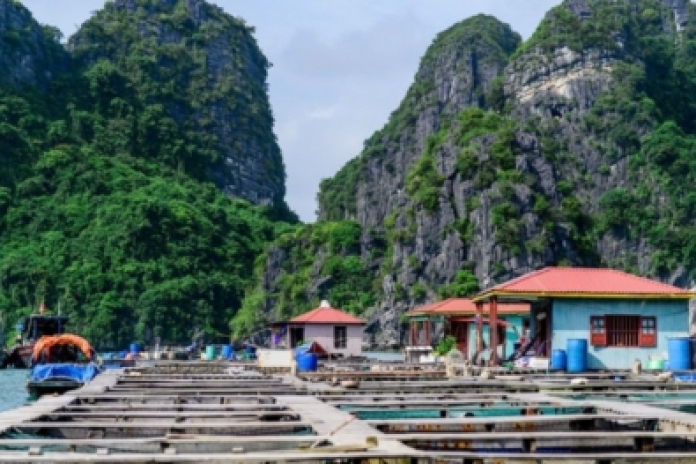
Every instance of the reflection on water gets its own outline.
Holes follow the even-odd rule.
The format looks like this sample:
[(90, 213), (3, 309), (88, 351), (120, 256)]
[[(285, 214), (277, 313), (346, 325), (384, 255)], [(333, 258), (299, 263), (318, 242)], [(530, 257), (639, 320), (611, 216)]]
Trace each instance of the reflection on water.
[(5, 370), (0, 370), (0, 411), (5, 411), (19, 407), (29, 402), (28, 393), (26, 389), (28, 370), (18, 369), (9, 369)]

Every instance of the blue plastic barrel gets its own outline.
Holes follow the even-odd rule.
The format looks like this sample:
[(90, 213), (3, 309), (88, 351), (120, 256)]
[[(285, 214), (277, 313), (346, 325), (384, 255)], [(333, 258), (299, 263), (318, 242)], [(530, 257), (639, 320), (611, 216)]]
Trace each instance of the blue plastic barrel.
[(567, 366), (567, 356), (565, 350), (557, 349), (552, 350), (551, 363), (551, 369), (556, 370), (566, 370)]
[(691, 370), (691, 344), (689, 338), (684, 337), (682, 338), (668, 338), (668, 350), (669, 368), (672, 370)]
[(585, 372), (587, 369), (588, 343), (586, 339), (569, 339), (567, 342), (567, 371), (573, 373)]
[(216, 356), (216, 348), (214, 345), (210, 345), (206, 347), (206, 360), (211, 360), (209, 361), (215, 360)]
[(245, 350), (247, 354), (255, 354), (256, 352), (256, 347), (250, 345), (245, 347)]
[(231, 358), (233, 353), (232, 348), (230, 345), (223, 345), (221, 351), (221, 357), (225, 359), (227, 359)]
[(118, 355), (118, 359), (125, 359), (128, 353), (128, 352), (124, 350), (125, 351), (120, 351)]
[(139, 344), (135, 343), (132, 343), (130, 346), (130, 352), (133, 353), (139, 353), (140, 351), (140, 349)]
[(316, 355), (312, 353), (304, 353), (296, 356), (297, 367), (298, 371), (303, 372), (313, 372), (317, 371), (318, 363), (318, 359)]

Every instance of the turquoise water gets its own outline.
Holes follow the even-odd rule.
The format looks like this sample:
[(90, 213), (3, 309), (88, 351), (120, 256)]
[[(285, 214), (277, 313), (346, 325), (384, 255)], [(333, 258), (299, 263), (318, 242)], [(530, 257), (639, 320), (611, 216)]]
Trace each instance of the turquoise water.
[[(341, 405), (340, 409), (349, 411), (353, 409), (352, 413), (360, 419), (366, 420), (413, 419), (440, 418), (440, 409), (412, 409), (396, 410), (362, 409), (359, 407), (350, 407), (345, 405)], [(443, 408), (448, 410), (448, 416), (452, 418), (470, 417), (506, 417), (527, 415), (527, 407), (523, 406), (507, 407), (503, 406), (482, 408), (473, 406), (466, 408), (459, 407), (449, 408)], [(536, 413), (550, 416), (557, 416), (583, 413), (583, 407), (575, 407), (542, 406), (534, 408), (539, 412)]]
[(362, 356), (369, 359), (386, 362), (391, 361), (395, 362), (404, 361), (405, 357), (403, 352), (362, 352)]
[(5, 370), (0, 370), (0, 411), (4, 411), (16, 408), (26, 404), (29, 400), (26, 386), (28, 370), (16, 369), (9, 369)]

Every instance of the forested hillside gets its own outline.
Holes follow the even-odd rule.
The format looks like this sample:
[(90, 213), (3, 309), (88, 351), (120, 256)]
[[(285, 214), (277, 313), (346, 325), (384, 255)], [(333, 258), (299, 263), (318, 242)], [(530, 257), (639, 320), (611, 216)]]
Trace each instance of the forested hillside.
[(266, 91), (267, 62), (253, 37), (253, 28), (203, 0), (113, 0), (64, 42), (56, 28), (39, 25), (17, 0), (0, 0), (0, 309), (6, 328), (44, 302), (50, 311), (71, 315), (74, 328), (102, 348), (117, 348), (133, 341), (187, 342), (196, 327), (213, 337), (254, 332), (268, 321), (288, 317), (329, 299), (333, 305), (366, 317), (376, 343), (399, 343), (402, 312), (441, 297), (464, 295), (547, 264), (610, 266), (686, 286), (693, 285), (696, 255), (696, 7), (686, 0), (566, 0), (549, 12), (527, 42), (498, 19), (481, 15), (460, 22), (438, 35), (423, 57), (412, 86), (384, 126), (366, 141), (363, 150), (331, 179), (323, 180), (319, 194), (320, 222), (301, 226), (284, 202), (285, 172)]
[(38, 25), (24, 7), (14, 0), (0, 0), (0, 241), (0, 308), (6, 327), (12, 327), (20, 315), (35, 311), (43, 300), (50, 311), (71, 315), (73, 327), (99, 347), (121, 347), (132, 341), (149, 342), (157, 335), (167, 342), (188, 342), (195, 327), (205, 329), (208, 336), (229, 334), (228, 323), (241, 305), (244, 289), (251, 285), (253, 261), (280, 232), (297, 220), (284, 203), (284, 167), (272, 129), (273, 121), (265, 89), (267, 61), (256, 45), (250, 26), (202, 0), (117, 0), (106, 4), (63, 47), (57, 29)]
[[(696, 263), (696, 187), (696, 7), (686, 0), (566, 0), (547, 14), (531, 38), (524, 42), (506, 25), (486, 15), (468, 19), (441, 33), (424, 55), (412, 86), (385, 126), (366, 141), (364, 151), (320, 187), (320, 221), (296, 235), (310, 237), (349, 223), (354, 237), (350, 247), (330, 247), (321, 241), (279, 239), (258, 263), (258, 285), (245, 302), (239, 325), (251, 325), (242, 315), (256, 315), (256, 322), (276, 318), (275, 308), (304, 306), (350, 281), (353, 294), (338, 301), (369, 318), (369, 329), (379, 343), (399, 343), (401, 314), (411, 307), (453, 294), (464, 295), (547, 264), (615, 267), (684, 286), (692, 285)], [(336, 261), (342, 264), (340, 274), (333, 271)]]

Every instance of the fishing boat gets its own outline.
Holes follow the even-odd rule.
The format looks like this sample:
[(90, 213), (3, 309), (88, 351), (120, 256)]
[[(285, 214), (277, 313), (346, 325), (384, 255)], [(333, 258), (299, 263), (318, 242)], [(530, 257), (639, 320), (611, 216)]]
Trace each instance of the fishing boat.
[(79, 388), (96, 377), (100, 371), (97, 361), (96, 353), (87, 340), (74, 334), (63, 333), (59, 335), (44, 336), (34, 345), (30, 359), (30, 369), (27, 387), (31, 397), (39, 397), (46, 394), (60, 393)]
[(19, 334), (15, 346), (8, 349), (5, 356), (0, 365), (0, 368), (4, 369), (8, 367), (23, 369), (29, 368), (33, 349), (37, 341), (45, 336), (50, 336), (59, 335), (64, 333), (66, 325), (70, 319), (66, 316), (39, 314), (33, 314), (22, 319), (17, 325)]

